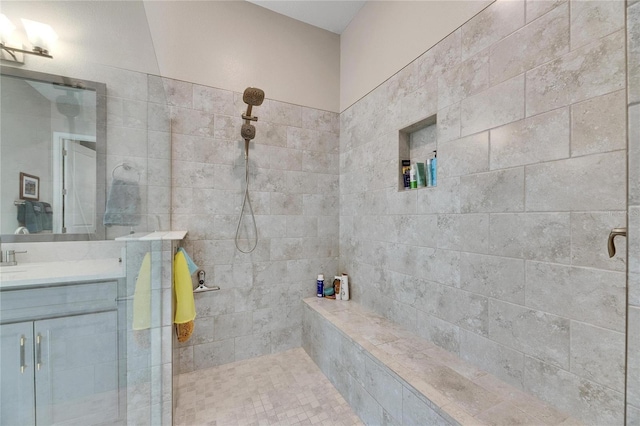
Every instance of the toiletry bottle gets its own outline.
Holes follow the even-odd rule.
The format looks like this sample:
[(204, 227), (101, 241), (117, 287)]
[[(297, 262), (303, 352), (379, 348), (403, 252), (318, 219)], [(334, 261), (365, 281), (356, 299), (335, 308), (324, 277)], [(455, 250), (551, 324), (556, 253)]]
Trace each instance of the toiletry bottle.
[(426, 173), (424, 165), (424, 163), (418, 162), (416, 164), (416, 174), (417, 186), (418, 188), (425, 187), (426, 185)]
[(437, 151), (433, 151), (434, 155), (434, 157), (431, 162), (432, 178), (432, 186), (437, 186)]
[(415, 165), (411, 165), (410, 174), (410, 188), (413, 189), (417, 188), (416, 171)]
[(341, 300), (341, 277), (337, 276), (336, 276), (334, 280), (334, 285), (336, 300)]
[(405, 190), (409, 190), (410, 188), (410, 171), (411, 167), (410, 164), (410, 160), (402, 160), (402, 168), (403, 186)]
[(342, 276), (340, 288), (341, 288), (341, 300), (346, 301), (348, 301), (350, 297), (349, 290), (348, 275), (344, 273), (343, 272)]
[(324, 278), (323, 274), (319, 274), (317, 278), (317, 297), (324, 297)]
[(433, 186), (433, 180), (432, 163), (432, 159), (427, 159), (425, 165), (426, 165), (427, 181), (427, 186), (429, 187)]

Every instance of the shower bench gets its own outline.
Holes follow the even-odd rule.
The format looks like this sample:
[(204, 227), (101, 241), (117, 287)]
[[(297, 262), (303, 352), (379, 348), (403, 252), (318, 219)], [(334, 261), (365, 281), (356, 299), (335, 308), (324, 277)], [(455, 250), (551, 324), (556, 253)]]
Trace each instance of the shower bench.
[(581, 423), (530, 395), (477, 368), (426, 340), (363, 308), (353, 301), (344, 302), (320, 298), (303, 299), (303, 346), (305, 350), (365, 423), (372, 425), (392, 424), (417, 425), (561, 425), (577, 425)]

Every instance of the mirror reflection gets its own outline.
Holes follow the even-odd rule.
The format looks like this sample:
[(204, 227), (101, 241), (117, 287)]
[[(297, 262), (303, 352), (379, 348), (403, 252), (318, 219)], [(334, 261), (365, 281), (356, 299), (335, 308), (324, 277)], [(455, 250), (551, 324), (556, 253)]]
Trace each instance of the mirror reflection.
[(104, 204), (104, 193), (101, 203), (98, 188), (98, 172), (104, 169), (104, 132), (98, 131), (104, 108), (98, 108), (100, 91), (104, 92), (104, 84), (77, 80), (3, 67), (0, 79), (2, 125), (0, 129), (0, 176), (2, 183), (0, 187), (0, 232), (7, 241), (6, 235), (19, 235), (9, 239), (19, 240), (102, 239), (104, 234), (102, 220), (103, 212), (97, 207)]

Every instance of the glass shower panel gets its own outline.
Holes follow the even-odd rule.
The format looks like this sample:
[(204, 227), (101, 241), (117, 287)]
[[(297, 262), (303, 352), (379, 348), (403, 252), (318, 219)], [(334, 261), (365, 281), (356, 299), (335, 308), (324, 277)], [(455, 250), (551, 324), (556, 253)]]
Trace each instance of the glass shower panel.
[[(170, 346), (163, 345), (163, 333), (168, 335), (168, 343), (171, 336), (171, 278), (166, 276), (163, 280), (163, 270), (168, 270), (162, 262), (163, 255), (166, 259), (171, 249), (171, 244), (165, 243), (163, 250), (163, 241), (133, 241), (127, 241), (127, 277), (121, 290), (120, 298), (122, 306), (120, 311), (121, 371), (124, 387), (125, 402), (128, 422), (134, 424), (171, 424), (171, 359)], [(163, 309), (163, 295), (168, 299), (167, 309)]]

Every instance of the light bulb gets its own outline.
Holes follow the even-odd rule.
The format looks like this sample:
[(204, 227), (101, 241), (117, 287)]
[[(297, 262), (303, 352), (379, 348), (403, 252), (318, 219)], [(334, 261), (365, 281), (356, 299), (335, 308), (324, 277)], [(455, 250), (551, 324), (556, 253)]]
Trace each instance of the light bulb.
[(56, 33), (49, 25), (42, 23), (25, 19), (21, 19), (25, 28), (29, 42), (32, 46), (34, 51), (40, 51), (48, 54), (53, 44), (58, 38)]

